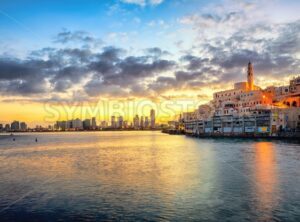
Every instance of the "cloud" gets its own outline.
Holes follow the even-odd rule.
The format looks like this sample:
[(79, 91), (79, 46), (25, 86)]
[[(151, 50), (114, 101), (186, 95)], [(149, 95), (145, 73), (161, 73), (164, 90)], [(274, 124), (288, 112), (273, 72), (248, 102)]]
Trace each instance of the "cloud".
[[(85, 86), (85, 90), (87, 91), (89, 95), (98, 95), (103, 91), (100, 89), (103, 85), (112, 86), (115, 90), (117, 85), (120, 92), (124, 92), (119, 89), (124, 89), (127, 93), (123, 94), (126, 95), (129, 93), (133, 96), (140, 96), (141, 89), (145, 90), (146, 89), (144, 85), (146, 80), (164, 72), (172, 70), (175, 65), (174, 61), (165, 60), (157, 58), (153, 58), (149, 56), (130, 56), (122, 58), (118, 56), (113, 56), (110, 60), (106, 60), (100, 59), (92, 64), (91, 68), (94, 75), (90, 82)], [(106, 49), (114, 51), (118, 49), (110, 49)], [(98, 83), (99, 87), (95, 87)], [(106, 55), (106, 52), (101, 53)], [(115, 95), (117, 93), (112, 93)]]
[(110, 46), (106, 46), (99, 52), (94, 52), (89, 49), (81, 48), (46, 48), (39, 50), (30, 53), (29, 57), (23, 60), (14, 58), (4, 58), (0, 59), (0, 92), (10, 95), (15, 95), (24, 96), (28, 95), (35, 96), (50, 96), (58, 93), (66, 96), (79, 88), (82, 93), (90, 97), (103, 96), (112, 97), (141, 96), (147, 89), (145, 81), (162, 73), (170, 71), (175, 67), (177, 62), (153, 56), (153, 53), (163, 54), (165, 52), (158, 48), (147, 51), (146, 55), (138, 56), (128, 55), (126, 50)]
[(170, 55), (170, 52), (169, 52), (165, 50), (163, 50), (158, 47), (152, 47), (154, 48), (149, 48), (145, 50), (144, 50), (146, 54), (153, 55), (155, 57), (161, 57), (166, 55)]
[[(49, 61), (35, 60), (26, 60), (24, 61), (16, 59), (8, 59), (2, 58), (0, 61), (0, 91), (7, 95), (26, 94), (30, 94), (43, 93), (47, 91), (46, 84), (45, 76), (46, 74), (46, 70), (54, 66), (55, 64)], [(41, 72), (42, 69), (45, 72)]]
[(64, 30), (57, 34), (54, 39), (54, 42), (57, 43), (65, 44), (70, 43), (78, 43), (82, 44), (86, 47), (91, 47), (89, 46), (97, 47), (103, 45), (103, 43), (102, 39), (94, 37), (87, 32), (83, 31), (71, 31), (64, 29)]
[[(203, 95), (202, 89), (223, 89), (237, 81), (244, 81), (246, 77), (246, 66), (249, 60), (254, 64), (256, 82), (259, 78), (283, 80), (287, 75), (300, 73), (300, 20), (286, 21), (278, 23), (264, 17), (256, 1), (250, 4), (236, 0), (234, 6), (231, 0), (227, 0), (228, 4), (214, 6), (214, 10), (203, 10), (179, 19), (180, 25), (194, 35), (188, 41), (193, 42), (191, 47), (185, 49), (185, 40), (178, 39), (179, 50), (178, 54), (173, 54), (161, 47), (153, 47), (137, 50), (131, 50), (102, 44), (96, 48), (93, 47), (100, 39), (93, 36), (83, 31), (63, 31), (58, 34), (54, 41), (59, 44), (33, 51), (24, 59), (0, 56), (0, 92), (5, 95), (22, 96), (36, 101), (40, 98), (47, 98), (51, 101), (75, 99), (75, 95), (80, 94), (80, 98), (90, 100), (102, 97), (116, 97), (120, 98), (145, 97), (149, 98), (172, 97), (174, 92), (182, 94), (193, 91), (196, 95)], [(132, 4), (149, 5), (151, 1), (131, 1)], [(162, 2), (157, 0), (156, 5)]]
[[(278, 4), (278, 2), (271, 3), (267, 1), (253, 1), (249, 3), (237, 0), (227, 0), (219, 4), (212, 4), (206, 8), (196, 13), (185, 16), (178, 20), (181, 25), (186, 29), (190, 30), (195, 36), (193, 47), (188, 50), (190, 54), (182, 56), (180, 60), (188, 72), (200, 71), (205, 74), (204, 67), (215, 70), (215, 74), (206, 73), (206, 77), (214, 75), (212, 79), (215, 84), (225, 84), (245, 80), (245, 67), (250, 59), (254, 65), (255, 73), (256, 77), (264, 77), (281, 79), (290, 74), (300, 73), (299, 59), (300, 47), (300, 38), (299, 33), (300, 29), (300, 20), (287, 21), (283, 20), (279, 23), (274, 20), (274, 16), (267, 8), (272, 8), (272, 4)], [(194, 75), (188, 75), (189, 78)]]
[(197, 70), (204, 66), (209, 62), (209, 59), (207, 58), (203, 58), (203, 59), (196, 56), (190, 55), (186, 55), (181, 58), (181, 61), (186, 62), (188, 62), (187, 69), (190, 70)]
[(162, 4), (164, 0), (121, 0), (122, 2), (130, 4), (135, 4), (143, 7), (147, 5), (151, 5), (153, 6), (157, 5)]

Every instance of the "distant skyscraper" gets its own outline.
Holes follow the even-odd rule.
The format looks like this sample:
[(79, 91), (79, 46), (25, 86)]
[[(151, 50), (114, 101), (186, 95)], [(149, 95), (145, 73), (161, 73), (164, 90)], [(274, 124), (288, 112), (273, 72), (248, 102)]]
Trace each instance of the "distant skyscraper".
[(144, 116), (141, 116), (140, 124), (140, 128), (142, 128), (143, 130), (144, 126)]
[(149, 118), (147, 117), (145, 117), (145, 124), (144, 122), (145, 128), (149, 128)]
[(101, 124), (101, 128), (104, 129), (108, 127), (108, 123), (106, 121), (102, 121)]
[(123, 118), (124, 117), (120, 116), (118, 118), (117, 128), (123, 128)]
[(151, 127), (152, 129), (155, 128), (155, 110), (153, 109), (151, 109), (150, 113)]
[(87, 130), (87, 129), (91, 129), (92, 125), (91, 127), (91, 120), (89, 119), (85, 119), (83, 122), (83, 128)]
[(20, 130), (20, 126), (19, 121), (13, 121), (11, 124), (11, 128), (10, 126), (11, 130), (17, 131), (15, 130)]
[(116, 120), (115, 116), (111, 116), (111, 128), (116, 128)]
[(61, 130), (65, 130), (72, 127), (72, 121), (61, 121), (60, 124), (60, 128)]
[(20, 124), (20, 128), (22, 131), (26, 131), (27, 129), (27, 124), (25, 122), (21, 122)]
[(92, 120), (92, 128), (94, 129), (98, 128), (97, 127), (96, 117), (93, 117)]
[(140, 124), (139, 117), (140, 116), (136, 115), (133, 120), (133, 125), (134, 129), (139, 129)]
[(65, 121), (57, 121), (55, 125), (55, 129), (58, 130), (66, 130), (67, 126), (67, 122)]
[(74, 128), (73, 123), (73, 121), (71, 120), (67, 120), (69, 121), (61, 121), (63, 122), (61, 123), (66, 125), (64, 126), (67, 130), (68, 129)]
[(77, 129), (82, 129), (83, 127), (82, 121), (78, 118), (74, 120), (72, 120), (72, 128)]

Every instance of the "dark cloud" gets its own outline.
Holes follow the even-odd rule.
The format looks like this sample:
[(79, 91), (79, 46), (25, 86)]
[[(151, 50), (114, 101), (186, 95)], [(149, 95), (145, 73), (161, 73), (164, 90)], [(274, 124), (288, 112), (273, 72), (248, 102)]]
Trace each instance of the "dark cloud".
[(158, 93), (162, 93), (171, 89), (175, 89), (173, 88), (178, 85), (178, 82), (177, 82), (175, 77), (169, 77), (161, 76), (156, 79), (156, 80), (149, 84), (148, 83), (148, 87), (149, 89)]
[[(222, 67), (226, 69), (230, 69), (238, 67), (245, 67), (245, 66), (249, 61), (256, 62), (256, 60), (262, 59), (262, 57), (257, 52), (245, 49), (240, 49), (242, 50), (237, 50), (229, 52), (217, 53), (212, 60), (212, 64), (213, 63)], [(268, 58), (263, 58), (264, 62), (271, 59)]]
[(102, 61), (118, 61), (122, 55), (123, 56), (126, 52), (127, 51), (123, 49), (110, 46), (109, 47), (105, 47), (103, 48), (103, 52), (98, 55), (99, 59)]
[(101, 43), (103, 42), (99, 39), (93, 37), (88, 33), (84, 31), (74, 31), (74, 32), (66, 30), (61, 31), (63, 32), (58, 33), (54, 40), (54, 42), (61, 43), (66, 44), (64, 43), (73, 42), (80, 42), (88, 44), (93, 43)]
[(204, 59), (191, 55), (186, 55), (182, 57), (181, 60), (184, 61), (188, 62), (187, 69), (190, 70), (197, 70), (201, 68), (209, 62), (209, 59), (208, 58), (204, 58)]
[(0, 91), (7, 94), (15, 95), (36, 94), (34, 95), (61, 93), (69, 92), (74, 89), (74, 86), (79, 85), (83, 86), (82, 92), (91, 97), (102, 95), (109, 96), (141, 96), (147, 90), (145, 82), (145, 79), (153, 78), (161, 73), (172, 70), (176, 64), (174, 61), (157, 58), (151, 55), (139, 56), (127, 56), (126, 51), (120, 48), (110, 47), (105, 47), (99, 52), (94, 52), (89, 49), (83, 48), (46, 48), (32, 52), (26, 60), (2, 58), (0, 61)]
[(125, 89), (119, 85), (113, 85), (111, 84), (109, 85), (100, 80), (92, 80), (94, 81), (89, 81), (84, 87), (85, 92), (90, 96), (93, 97), (99, 96), (112, 97), (124, 97), (129, 96), (129, 92)]
[(0, 91), (3, 93), (12, 95), (25, 94), (33, 94), (42, 93), (47, 91), (46, 84), (45, 75), (45, 71), (51, 68), (54, 64), (48, 61), (36, 60), (27, 60), (23, 61), (16, 59), (4, 59), (4, 58), (0, 60)]
[(23, 78), (29, 78), (33, 75), (38, 75), (40, 70), (50, 68), (53, 64), (50, 62), (46, 62), (39, 60), (32, 60), (24, 61), (16, 59), (7, 59), (4, 58), (0, 59), (0, 80), (13, 80)]
[(145, 50), (145, 52), (147, 55), (151, 55), (155, 57), (161, 57), (166, 55), (170, 55), (170, 53), (168, 52), (169, 51), (163, 50), (157, 47), (152, 47), (154, 48), (149, 48)]
[[(116, 90), (116, 86), (125, 90), (132, 95), (141, 95), (141, 92), (146, 90), (142, 83), (146, 80), (144, 79), (150, 78), (159, 73), (171, 70), (174, 67), (175, 63), (174, 61), (164, 60), (158, 59), (154, 60), (147, 56), (131, 56), (120, 59), (119, 56), (112, 56), (109, 61), (105, 57), (99, 56), (100, 59), (96, 62), (92, 63), (92, 71), (95, 72), (94, 76), (97, 80), (92, 79), (85, 87), (86, 91), (91, 95), (98, 94), (102, 91), (95, 86), (100, 78), (99, 87), (107, 86), (112, 85)], [(106, 54), (104, 51), (102, 54)]]
[(3, 83), (1, 89), (3, 86), (4, 93), (10, 95), (25, 95), (30, 94), (28, 95), (44, 93), (47, 91), (46, 85), (46, 81), (44, 79), (40, 78), (31, 78), (33, 79), (21, 80), (15, 80), (11, 81), (7, 84)]
[(201, 80), (201, 77), (203, 80), (203, 73), (199, 72), (193, 72), (181, 71), (177, 71), (175, 74), (176, 80), (180, 82), (189, 82), (191, 80)]
[[(154, 98), (170, 90), (198, 90), (202, 87), (212, 87), (216, 85), (245, 80), (245, 69), (249, 59), (254, 65), (256, 75), (282, 77), (283, 74), (300, 73), (300, 63), (299, 59), (300, 45), (300, 20), (292, 23), (282, 24), (276, 28), (276, 35), (267, 38), (262, 35), (258, 38), (254, 33), (272, 32), (275, 28), (261, 25), (240, 28), (226, 37), (221, 36), (195, 46), (190, 53), (186, 53), (176, 61), (165, 59), (170, 54), (166, 51), (157, 47), (144, 50), (144, 56), (134, 56), (124, 49), (111, 46), (95, 50), (90, 47), (78, 46), (59, 48), (45, 48), (31, 52), (27, 59), (5, 58), (0, 56), (0, 92), (6, 95), (34, 95), (38, 97), (63, 93), (73, 94), (74, 86), (80, 86), (80, 92), (81, 98), (92, 98), (101, 96), (110, 97), (129, 97), (134, 96)], [(98, 40), (83, 32), (75, 32), (65, 31), (58, 34), (56, 41), (61, 43), (76, 42), (87, 44), (93, 44)], [(199, 21), (208, 25), (212, 23), (228, 23), (242, 16), (237, 13), (230, 13), (223, 17), (211, 15), (203, 15)], [(56, 96), (57, 101), (62, 97)], [(197, 56), (197, 52), (202, 55)]]
[(288, 55), (296, 53), (299, 53), (300, 49), (300, 20), (298, 20), (298, 21), (284, 25), (280, 30), (280, 34), (278, 38), (273, 41), (267, 42), (267, 48), (266, 48), (270, 53), (280, 55), (284, 55), (282, 54)]
[[(216, 40), (213, 45), (209, 43), (201, 46), (204, 51), (211, 57), (209, 64), (214, 67), (216, 67), (223, 72), (219, 77), (219, 82), (233, 81), (241, 78), (239, 77), (245, 75), (244, 70), (249, 60), (254, 64), (255, 71), (257, 75), (264, 76), (282, 77), (283, 74), (289, 74), (300, 73), (300, 62), (297, 55), (300, 51), (300, 37), (299, 33), (300, 29), (300, 22), (299, 20), (292, 23), (283, 24), (278, 27), (270, 27), (260, 24), (239, 30), (226, 39)], [(268, 33), (275, 36), (273, 38), (261, 36), (257, 38), (256, 33)], [(277, 35), (272, 33), (275, 29), (277, 31)], [(196, 61), (198, 59), (192, 58)]]
[(60, 44), (65, 45), (79, 46), (80, 48), (91, 49), (99, 48), (103, 46), (104, 45), (104, 41), (103, 43), (102, 39), (95, 37), (89, 33), (84, 31), (75, 31), (63, 30), (54, 37), (53, 42), (56, 43)]

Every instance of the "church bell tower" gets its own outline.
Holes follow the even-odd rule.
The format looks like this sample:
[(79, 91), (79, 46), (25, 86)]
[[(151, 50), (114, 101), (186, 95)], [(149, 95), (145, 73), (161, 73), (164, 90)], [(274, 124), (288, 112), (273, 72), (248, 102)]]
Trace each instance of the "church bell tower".
[(248, 63), (247, 78), (248, 86), (248, 90), (254, 90), (254, 77), (253, 66), (251, 62)]

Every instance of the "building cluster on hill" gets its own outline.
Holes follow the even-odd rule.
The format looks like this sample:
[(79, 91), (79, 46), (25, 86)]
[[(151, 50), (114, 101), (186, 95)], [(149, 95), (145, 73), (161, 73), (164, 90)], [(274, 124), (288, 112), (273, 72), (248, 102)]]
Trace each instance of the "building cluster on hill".
[(182, 114), (177, 128), (180, 128), (187, 133), (200, 135), (203, 134), (234, 134), (243, 135), (247, 134), (276, 135), (281, 132), (294, 131), (300, 130), (300, 76), (291, 80), (289, 85), (285, 86), (270, 86), (264, 89), (254, 84), (254, 73), (252, 64), (249, 61), (247, 72), (247, 82), (241, 82), (235, 83), (233, 89), (218, 92), (214, 93), (212, 101), (205, 105), (201, 105), (193, 112), (187, 112)]

